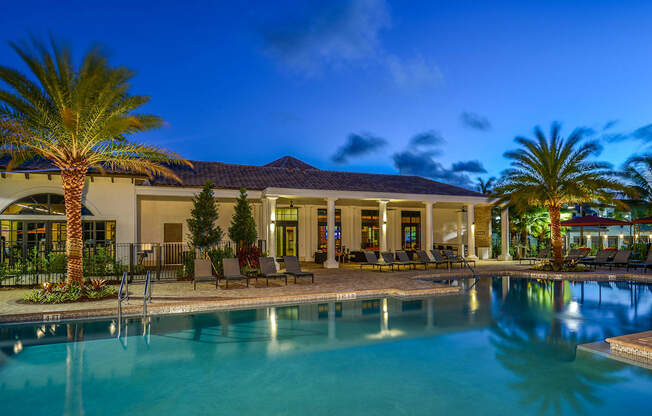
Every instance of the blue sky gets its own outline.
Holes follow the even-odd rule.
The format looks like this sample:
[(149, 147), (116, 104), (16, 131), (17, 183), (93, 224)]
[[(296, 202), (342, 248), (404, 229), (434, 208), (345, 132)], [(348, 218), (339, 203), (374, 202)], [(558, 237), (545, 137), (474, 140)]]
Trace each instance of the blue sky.
[[(0, 21), (0, 64), (25, 69), (6, 42), (25, 40), (31, 34), (44, 38), (49, 33), (69, 43), (79, 55), (94, 42), (105, 45), (114, 64), (125, 65), (139, 73), (133, 82), (133, 92), (153, 96), (145, 110), (163, 117), (167, 126), (140, 138), (165, 146), (190, 159), (262, 164), (289, 153), (320, 168), (389, 173), (415, 173), (458, 184), (467, 184), (477, 176), (497, 175), (508, 165), (502, 154), (512, 147), (516, 135), (530, 135), (535, 124), (547, 128), (555, 119), (563, 123), (566, 134), (575, 127), (588, 127), (605, 143), (602, 158), (618, 166), (631, 154), (646, 147), (647, 130), (639, 130), (639, 140), (631, 133), (651, 123), (652, 71), (652, 3), (628, 1), (435, 2), (364, 0), (357, 1), (159, 2), (86, 2), (23, 1), (3, 6)], [(626, 137), (618, 141), (604, 140), (605, 136)]]

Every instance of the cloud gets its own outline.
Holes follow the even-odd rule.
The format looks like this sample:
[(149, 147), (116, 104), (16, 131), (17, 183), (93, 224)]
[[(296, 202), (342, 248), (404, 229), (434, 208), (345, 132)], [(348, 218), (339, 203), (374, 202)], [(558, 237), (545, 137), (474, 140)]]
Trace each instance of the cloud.
[(308, 75), (317, 73), (325, 66), (337, 66), (368, 59), (378, 55), (382, 49), (380, 44), (379, 33), (390, 26), (391, 20), (388, 6), (384, 0), (363, 0), (347, 2), (343, 1), (316, 2), (302, 14), (276, 23), (276, 28), (269, 28), (263, 32), (266, 53), (291, 69)]
[(443, 82), (443, 76), (438, 66), (431, 62), (428, 62), (420, 55), (410, 59), (401, 59), (394, 55), (388, 55), (385, 59), (390, 74), (395, 84), (400, 87), (414, 88), (428, 86), (440, 86)]
[(454, 171), (474, 173), (487, 173), (486, 169), (485, 169), (480, 161), (476, 160), (470, 160), (468, 161), (459, 161), (452, 164), (451, 169)]
[[(395, 153), (393, 157), (394, 164), (399, 173), (425, 177), (455, 185), (470, 188), (474, 185), (470, 177), (465, 171), (454, 169), (455, 165), (460, 165), (465, 168), (473, 168), (477, 170), (478, 166), (472, 166), (474, 161), (470, 162), (455, 162), (451, 168), (445, 168), (441, 163), (434, 160), (432, 153), (422, 152), (416, 153), (409, 150)], [(484, 171), (480, 164), (481, 169)]]
[(640, 140), (647, 142), (652, 140), (652, 124), (648, 124), (648, 125), (643, 126), (635, 130), (631, 133), (632, 138)]
[(381, 37), (382, 32), (391, 28), (391, 12), (386, 0), (358, 0), (352, 1), (334, 0), (320, 2), (316, 1), (303, 8), (301, 13), (288, 16), (266, 27), (262, 32), (265, 54), (292, 72), (308, 77), (316, 76), (326, 70), (360, 66), (386, 75), (395, 86), (402, 88), (429, 87), (442, 85), (443, 75), (437, 65), (418, 54), (410, 57), (402, 57), (388, 51), (384, 48)]
[(387, 141), (385, 139), (368, 134), (350, 134), (346, 143), (338, 148), (336, 152), (332, 157), (332, 161), (336, 163), (347, 163), (349, 158), (362, 156), (374, 152), (387, 145)]
[(487, 131), (491, 129), (491, 124), (489, 120), (485, 117), (479, 115), (475, 113), (467, 112), (466, 111), (461, 113), (460, 118), (464, 126), (473, 129), (483, 131)]
[(410, 144), (414, 146), (436, 146), (445, 144), (445, 139), (437, 132), (433, 130), (430, 130), (417, 134), (410, 139)]
[(619, 121), (620, 120), (611, 120), (607, 122), (606, 122), (602, 128), (603, 131), (609, 130), (610, 129), (616, 125)]

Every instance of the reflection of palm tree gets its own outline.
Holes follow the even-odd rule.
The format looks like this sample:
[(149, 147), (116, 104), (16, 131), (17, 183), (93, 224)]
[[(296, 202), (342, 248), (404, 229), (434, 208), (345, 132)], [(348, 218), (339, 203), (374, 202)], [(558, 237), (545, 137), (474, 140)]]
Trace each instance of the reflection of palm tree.
[[(510, 386), (521, 395), (523, 404), (538, 407), (541, 414), (551, 410), (560, 414), (562, 405), (569, 405), (577, 413), (582, 412), (582, 400), (600, 404), (600, 399), (592, 392), (598, 386), (617, 382), (621, 379), (610, 374), (625, 366), (619, 362), (599, 358), (591, 354), (576, 361), (576, 345), (591, 341), (575, 335), (564, 337), (559, 319), (553, 315), (549, 324), (542, 318), (541, 309), (531, 306), (523, 310), (522, 305), (526, 303), (539, 303), (537, 293), (548, 288), (541, 283), (529, 281), (517, 281), (508, 294), (502, 308), (517, 319), (495, 324), (491, 329), (492, 334), (491, 343), (496, 351), (496, 358), (504, 368), (512, 372), (519, 380)], [(547, 304), (545, 309), (555, 312), (562, 310), (569, 291), (568, 282), (554, 282), (552, 286), (552, 304)]]
[(599, 404), (601, 400), (593, 391), (598, 386), (617, 382), (621, 379), (610, 374), (625, 366), (619, 362), (599, 358), (591, 353), (578, 362), (576, 359), (576, 345), (586, 340), (558, 338), (550, 332), (543, 336), (539, 335), (541, 328), (535, 325), (523, 326), (516, 328), (504, 328), (496, 324), (492, 329), (493, 336), (491, 342), (496, 350), (496, 357), (503, 367), (511, 371), (519, 380), (510, 386), (521, 395), (523, 404), (533, 406), (540, 406), (539, 412), (544, 413), (554, 408), (554, 413), (561, 413), (561, 406), (568, 403), (577, 414), (582, 412), (581, 400)]

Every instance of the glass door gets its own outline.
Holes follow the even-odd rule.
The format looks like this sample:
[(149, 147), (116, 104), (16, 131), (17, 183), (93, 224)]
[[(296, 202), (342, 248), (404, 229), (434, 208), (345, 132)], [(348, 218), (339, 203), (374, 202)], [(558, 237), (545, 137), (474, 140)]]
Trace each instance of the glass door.
[(298, 225), (277, 225), (276, 230), (277, 256), (281, 257), (284, 256), (298, 256)]

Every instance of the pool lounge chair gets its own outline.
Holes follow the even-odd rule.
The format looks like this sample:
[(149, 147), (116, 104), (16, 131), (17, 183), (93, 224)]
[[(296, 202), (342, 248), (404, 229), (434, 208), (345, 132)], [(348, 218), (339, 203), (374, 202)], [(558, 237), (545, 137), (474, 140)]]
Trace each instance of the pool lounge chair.
[(411, 265), (409, 264), (396, 261), (395, 258), (394, 253), (390, 252), (382, 252), (381, 255), (383, 259), (384, 263), (389, 264), (396, 267), (400, 270), (401, 265), (410, 267)]
[(630, 261), (627, 267), (627, 269), (632, 268), (634, 269), (643, 268), (646, 272), (648, 268), (652, 267), (652, 249), (650, 249), (648, 253), (647, 258), (643, 261), (638, 260)]
[(531, 264), (548, 258), (550, 253), (550, 249), (549, 248), (545, 248), (541, 250), (540, 250), (537, 256), (533, 256), (525, 257), (519, 259), (519, 264), (522, 264), (523, 261), (527, 261), (532, 263)]
[(398, 258), (399, 263), (412, 265), (412, 266), (415, 270), (417, 265), (423, 265), (425, 270), (426, 267), (427, 269), (427, 263), (420, 260), (416, 261), (415, 260), (411, 260), (406, 251), (396, 251), (396, 254)]
[(594, 259), (584, 259), (579, 262), (588, 266), (592, 266), (596, 269), (599, 264), (600, 265), (610, 262), (609, 261), (612, 256), (613, 250), (600, 250)]
[(430, 258), (425, 250), (417, 250), (417, 257), (418, 255), (420, 261), (424, 263), (426, 266), (430, 264), (434, 264), (436, 269), (437, 268), (439, 264), (449, 264), (447, 263), (449, 262), (444, 259), (438, 260), (434, 258)]
[(311, 278), (311, 282), (314, 283), (314, 274), (310, 272), (306, 272), (302, 271), (296, 256), (285, 256), (283, 257), (286, 270), (286, 273), (294, 277), (294, 283), (296, 284), (298, 278)]
[(475, 261), (473, 260), (468, 260), (459, 255), (457, 255), (451, 251), (449, 250), (443, 250), (443, 253), (446, 257), (452, 263), (460, 263), (461, 268), (463, 268), (464, 264), (467, 263), (473, 263), (474, 268), (475, 266)]
[(452, 265), (450, 260), (445, 257), (441, 252), (440, 250), (436, 249), (432, 249), (431, 252), (432, 256), (433, 255), (434, 260), (442, 264), (446, 264), (448, 269), (450, 270), (451, 266)]
[(213, 267), (212, 263), (210, 259), (195, 259), (194, 262), (193, 285), (193, 290), (196, 290), (197, 283), (203, 281), (215, 281), (216, 289), (218, 286), (218, 278), (213, 275)]
[(266, 285), (269, 286), (269, 279), (285, 279), (285, 285), (287, 285), (287, 274), (278, 272), (276, 266), (274, 259), (270, 257), (259, 257), (259, 261), (261, 272), (262, 277), (266, 278)]
[(393, 264), (381, 263), (376, 256), (374, 252), (365, 250), (364, 253), (367, 262), (359, 264), (362, 271), (362, 267), (366, 265), (368, 266), (372, 266), (372, 270), (377, 267), (381, 272), (383, 267), (389, 267), (393, 270)]
[(614, 267), (626, 267), (629, 265), (629, 261), (631, 257), (631, 250), (619, 250), (613, 258), (612, 260), (601, 264), (602, 265), (609, 266), (610, 271)]
[(238, 280), (246, 280), (246, 286), (249, 287), (249, 282), (250, 278), (242, 274), (241, 273), (239, 262), (239, 259), (235, 258), (224, 258), (223, 261), (223, 274), (222, 279), (224, 279), (226, 283), (225, 289), (228, 289), (228, 285), (229, 281)]

